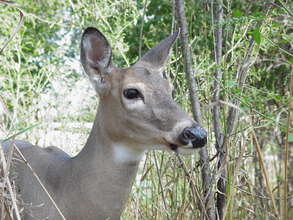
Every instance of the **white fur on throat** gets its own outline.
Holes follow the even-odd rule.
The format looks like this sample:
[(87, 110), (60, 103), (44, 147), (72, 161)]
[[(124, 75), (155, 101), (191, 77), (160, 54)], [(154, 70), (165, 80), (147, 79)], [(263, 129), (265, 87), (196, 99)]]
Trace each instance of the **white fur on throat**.
[(142, 158), (145, 152), (140, 150), (137, 150), (131, 147), (127, 147), (126, 145), (120, 143), (116, 143), (112, 145), (113, 149), (114, 157), (115, 161), (118, 162), (122, 163), (123, 162), (131, 162), (140, 161)]

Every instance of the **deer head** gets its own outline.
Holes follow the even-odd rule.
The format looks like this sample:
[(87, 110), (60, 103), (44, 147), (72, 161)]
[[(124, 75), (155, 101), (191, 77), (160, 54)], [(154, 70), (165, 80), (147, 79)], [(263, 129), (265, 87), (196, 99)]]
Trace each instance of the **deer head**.
[(95, 28), (90, 27), (85, 30), (82, 37), (81, 46), (81, 62), (93, 86), (100, 98), (99, 108), (98, 112), (100, 120), (100, 125), (104, 135), (112, 142), (122, 143), (136, 150), (141, 151), (152, 149), (172, 150), (181, 153), (193, 152), (195, 149), (203, 147), (207, 141), (207, 132), (178, 106), (172, 98), (172, 87), (168, 81), (164, 78), (162, 73), (172, 45), (175, 41), (178, 35), (178, 31), (172, 35), (163, 40), (157, 45), (146, 53), (137, 63), (130, 67), (126, 68), (119, 68), (114, 66), (111, 59), (112, 55), (111, 46), (103, 34)]

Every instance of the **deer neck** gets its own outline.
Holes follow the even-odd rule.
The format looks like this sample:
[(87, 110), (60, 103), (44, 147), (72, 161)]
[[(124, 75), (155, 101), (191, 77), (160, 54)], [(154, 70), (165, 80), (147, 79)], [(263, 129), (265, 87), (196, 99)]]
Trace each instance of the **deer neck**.
[(72, 187), (68, 187), (68, 190), (76, 191), (80, 192), (78, 196), (84, 199), (88, 206), (93, 208), (102, 207), (100, 212), (111, 213), (118, 213), (120, 214), (131, 190), (132, 184), (135, 178), (140, 159), (143, 155), (143, 152), (134, 150), (123, 143), (112, 142), (104, 132), (101, 112), (98, 111), (92, 130), (84, 148), (82, 150), (77, 156), (72, 159), (71, 166), (71, 184), (74, 189), (69, 189)]
[[(101, 161), (105, 162), (105, 167), (102, 168), (108, 169), (107, 168), (106, 164), (110, 166), (108, 168), (113, 166), (116, 167), (137, 165), (141, 159), (144, 153), (142, 150), (137, 149), (129, 143), (122, 142), (116, 141), (118, 140), (113, 141), (106, 132), (106, 129), (104, 129), (103, 116), (103, 111), (99, 108), (91, 131), (86, 143), (86, 144), (82, 150), (79, 154), (75, 159), (82, 161), (86, 160), (93, 163), (94, 166)], [(91, 158), (91, 160), (87, 159)]]

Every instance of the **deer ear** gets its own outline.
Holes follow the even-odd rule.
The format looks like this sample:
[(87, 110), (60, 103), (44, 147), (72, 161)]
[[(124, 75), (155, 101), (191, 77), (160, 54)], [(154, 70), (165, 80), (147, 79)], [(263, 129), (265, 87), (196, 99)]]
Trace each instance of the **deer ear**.
[(176, 31), (176, 32), (160, 42), (154, 47), (149, 50), (135, 65), (136, 66), (144, 67), (151, 71), (152, 72), (157, 72), (161, 74), (169, 55), (171, 47), (177, 38), (179, 34), (179, 30)]
[(110, 82), (106, 79), (108, 79), (108, 74), (112, 66), (111, 63), (112, 52), (111, 47), (106, 38), (100, 31), (92, 27), (88, 27), (84, 32), (82, 36), (81, 45), (81, 62), (83, 67), (94, 87), (99, 94), (104, 93), (110, 85)]

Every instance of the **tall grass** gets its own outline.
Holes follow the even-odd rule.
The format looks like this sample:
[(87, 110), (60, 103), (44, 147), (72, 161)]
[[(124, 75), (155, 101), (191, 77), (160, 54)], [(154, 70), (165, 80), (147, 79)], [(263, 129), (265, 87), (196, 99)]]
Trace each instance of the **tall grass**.
[[(168, 1), (72, 1), (16, 1), (24, 13), (24, 23), (0, 55), (0, 139), (12, 138), (24, 139), (41, 146), (56, 145), (72, 155), (76, 154), (82, 148), (93, 121), (98, 102), (93, 90), (83, 75), (79, 62), (79, 42), (82, 29), (88, 26), (96, 26), (109, 38), (113, 49), (114, 63), (120, 66), (126, 66), (135, 62), (139, 54), (139, 44), (144, 52), (171, 32), (176, 25), (172, 4)], [(235, 101), (240, 102), (235, 128), (227, 144), (227, 198), (227, 205), (225, 209), (225, 219), (289, 219), (293, 217), (292, 170), (292, 118), (289, 114), (293, 95), (289, 80), (293, 82), (292, 71), (292, 31), (289, 26), (291, 6), (287, 2), (278, 1), (270, 6), (269, 13), (265, 16), (262, 12), (265, 0), (237, 5), (237, 1), (225, 1), (224, 32), (224, 49), (222, 65), (223, 77), (221, 82), (220, 104), (221, 122), (225, 130), (228, 111)], [(124, 212), (123, 219), (200, 219), (200, 208), (204, 202), (199, 158), (198, 154), (179, 158), (175, 154), (162, 152), (148, 152), (140, 165), (140, 169)], [(203, 114), (203, 125), (209, 132), (208, 150), (211, 161), (211, 170), (214, 184), (210, 190), (216, 190), (216, 181), (219, 177), (216, 169), (217, 159), (211, 114), (214, 78), (213, 74), (217, 67), (214, 60), (213, 29), (211, 5), (205, 1), (191, 1), (186, 1), (186, 12), (189, 23), (190, 43), (193, 64), (199, 89), (198, 93)], [(179, 42), (177, 41), (166, 72), (176, 89), (175, 99), (190, 113), (188, 90), (183, 68)], [(0, 2), (0, 20), (6, 22), (0, 22), (0, 48), (12, 34), (20, 19), (18, 10), (13, 5), (5, 6)], [(250, 36), (255, 37), (257, 42), (252, 53), (252, 63), (242, 91), (237, 87), (236, 74), (246, 52)], [(2, 213), (15, 210), (14, 201), (7, 189), (8, 183), (3, 176), (0, 181)], [(1, 155), (1, 172), (4, 176), (8, 171), (3, 169), (6, 165)], [(254, 29), (256, 23), (261, 21), (262, 25), (258, 30)]]

